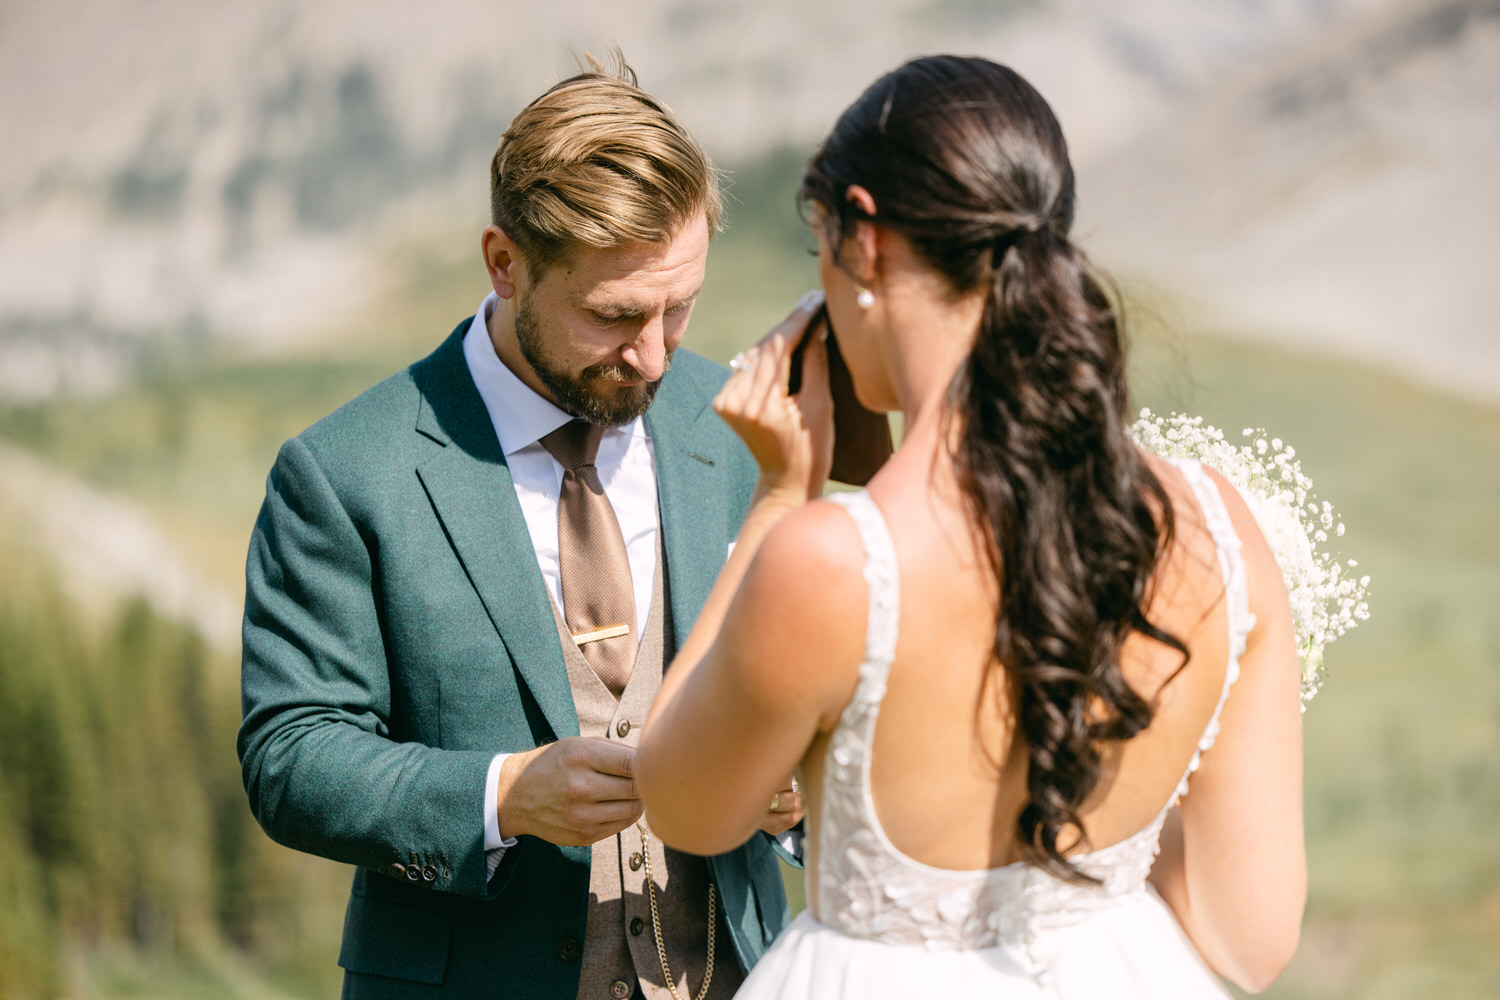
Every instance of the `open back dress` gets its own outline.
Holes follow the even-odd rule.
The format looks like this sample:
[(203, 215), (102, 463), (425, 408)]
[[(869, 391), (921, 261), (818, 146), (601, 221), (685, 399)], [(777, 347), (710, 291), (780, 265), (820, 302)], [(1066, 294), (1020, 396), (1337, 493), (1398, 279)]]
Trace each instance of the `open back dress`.
[(1221, 711), (1253, 624), (1239, 540), (1215, 485), (1197, 463), (1177, 461), (1203, 511), (1215, 544), (1227, 594), (1229, 653), (1222, 694), (1176, 792), (1149, 824), (1122, 842), (1070, 859), (1099, 885), (1070, 884), (1024, 862), (987, 870), (949, 870), (928, 866), (902, 853), (890, 842), (876, 815), (870, 785), (871, 744), (896, 644), (900, 609), (899, 576), (894, 546), (881, 511), (865, 492), (834, 495), (857, 525), (866, 555), (865, 575), (870, 594), (865, 652), (855, 693), (841, 714), (826, 751), (821, 813), (817, 818), (816, 910), (803, 911), (753, 970), (737, 997), (752, 1000), (875, 1000), (882, 998), (1058, 998), (1066, 1000), (1113, 998), (1223, 998), (1229, 995), (1205, 965), (1165, 904), (1147, 882), (1167, 812), (1188, 787), (1188, 778), (1217, 736)]

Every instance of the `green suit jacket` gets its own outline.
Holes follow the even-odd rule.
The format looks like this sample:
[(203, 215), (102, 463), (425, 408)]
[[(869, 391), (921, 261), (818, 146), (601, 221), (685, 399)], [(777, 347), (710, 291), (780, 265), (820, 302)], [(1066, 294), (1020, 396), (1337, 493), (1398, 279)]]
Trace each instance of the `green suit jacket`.
[[(507, 852), (493, 879), (486, 879), (482, 811), (487, 769), (494, 753), (524, 751), (579, 731), (554, 617), (503, 454), (461, 351), (467, 320), (432, 355), (372, 388), (281, 447), (249, 547), (242, 672), (243, 723), (237, 744), (252, 810), (269, 835), (285, 845), (357, 866), (340, 953), (346, 996), (474, 996), (572, 999), (576, 993), (589, 883), (590, 848), (561, 847), (525, 836)], [(721, 367), (680, 349), (646, 418), (656, 458), (667, 594), (679, 646), (703, 604), (747, 507), (756, 473), (751, 457), (709, 405), (726, 375)], [(710, 860), (737, 957), (748, 970), (787, 921), (786, 903), (770, 839), (759, 834), (738, 850)]]

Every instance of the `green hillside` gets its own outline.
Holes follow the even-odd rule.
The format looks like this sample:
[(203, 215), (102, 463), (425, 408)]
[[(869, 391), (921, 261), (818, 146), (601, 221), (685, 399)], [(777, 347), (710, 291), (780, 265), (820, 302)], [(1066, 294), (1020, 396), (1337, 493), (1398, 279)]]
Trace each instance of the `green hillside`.
[(1500, 850), (1493, 832), (1500, 820), (1500, 542), (1500, 411), (1462, 402), (1341, 360), (1307, 357), (1236, 341), (1182, 337), (1145, 342), (1137, 355), (1145, 403), (1197, 413), (1232, 433), (1258, 425), (1292, 443), (1323, 498), (1333, 501), (1349, 528), (1342, 545), (1372, 577), (1371, 620), (1334, 645), (1328, 657), (1330, 680), (1306, 713), (1306, 797), (1311, 889), (1303, 947), (1292, 967), (1266, 997), (1485, 997), (1500, 994)]
[[(7, 538), (0, 546), (0, 698), (7, 716), (0, 744), (0, 866), (12, 874), (0, 887), (0, 998), (119, 996), (252, 996), (283, 988), (305, 997), (331, 993), (329, 954), (340, 919), (339, 887), (347, 878), (333, 865), (285, 852), (265, 839), (246, 810), (232, 743), (239, 713), (232, 662), (205, 646), (195, 633), (160, 618), (141, 602), (129, 603), (112, 621), (83, 621), (30, 551)], [(255, 989), (242, 990), (244, 966)]]

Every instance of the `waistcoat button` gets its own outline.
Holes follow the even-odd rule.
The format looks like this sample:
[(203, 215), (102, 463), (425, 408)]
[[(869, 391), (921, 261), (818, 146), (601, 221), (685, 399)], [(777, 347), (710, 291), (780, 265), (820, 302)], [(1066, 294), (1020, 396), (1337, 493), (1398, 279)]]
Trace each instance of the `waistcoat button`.
[(638, 936), (643, 932), (644, 926), (644, 920), (638, 917), (631, 920), (629, 927), (629, 931), (632, 936)]
[(617, 980), (610, 985), (610, 996), (616, 1000), (627, 1000), (631, 994), (631, 990), (630, 985), (623, 980)]
[(627, 737), (633, 727), (628, 720), (622, 720), (617, 724), (616, 731), (618, 736), (622, 738)]
[(644, 861), (642, 852), (633, 852), (629, 859), (629, 865), (632, 871), (640, 870)]

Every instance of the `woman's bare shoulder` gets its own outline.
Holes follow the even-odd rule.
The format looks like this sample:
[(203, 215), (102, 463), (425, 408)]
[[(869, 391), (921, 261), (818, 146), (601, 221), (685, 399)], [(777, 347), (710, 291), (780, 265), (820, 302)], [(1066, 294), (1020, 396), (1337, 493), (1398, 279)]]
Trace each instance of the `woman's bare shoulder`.
[(1179, 530), (1185, 525), (1195, 532), (1204, 528), (1204, 519), (1198, 500), (1186, 476), (1174, 462), (1148, 451), (1140, 451), (1147, 466), (1161, 484), (1166, 493), (1172, 508), (1174, 521)]
[[(1205, 467), (1223, 499), (1240, 545), (1248, 583), (1250, 608), (1262, 626), (1257, 632), (1264, 636), (1275, 622), (1277, 632), (1291, 631), (1291, 619), (1287, 589), (1273, 550), (1261, 530), (1250, 507), (1238, 489), (1217, 471)], [(1255, 641), (1257, 634), (1252, 631), (1251, 642)]]
[[(1202, 592), (1202, 601), (1188, 600), (1188, 604), (1212, 603), (1218, 599), (1222, 584), (1213, 537), (1207, 526), (1205, 514), (1198, 498), (1186, 476), (1176, 464), (1152, 453), (1142, 452), (1148, 466), (1164, 489), (1171, 507), (1172, 523), (1171, 545), (1158, 572), (1176, 584), (1170, 589), (1181, 595), (1179, 588), (1185, 585), (1189, 592)], [(1202, 615), (1203, 607), (1196, 607), (1189, 613), (1194, 617)], [(1166, 590), (1159, 580), (1158, 595)]]
[(730, 610), (719, 640), (732, 648), (754, 649), (756, 662), (741, 664), (746, 696), (792, 702), (810, 699), (824, 708), (823, 714), (835, 719), (852, 690), (863, 655), (869, 592), (863, 576), (865, 558), (860, 536), (849, 514), (830, 501), (815, 501), (784, 516), (763, 540)]
[[(835, 502), (819, 500), (807, 504), (787, 514), (769, 532), (758, 550), (750, 573), (778, 580), (781, 584), (848, 583), (862, 576), (865, 559), (863, 545), (852, 517)], [(828, 594), (829, 598), (838, 600), (839, 594)], [(829, 588), (842, 592), (844, 587)]]
[[(1242, 548), (1249, 571), (1253, 574), (1269, 566), (1274, 568), (1274, 557), (1248, 505), (1239, 490), (1220, 473), (1208, 465), (1202, 465), (1203, 470), (1218, 491)], [(1148, 464), (1166, 489), (1173, 505), (1174, 517), (1179, 529), (1185, 524), (1192, 533), (1202, 532), (1205, 543), (1212, 544), (1198, 500), (1185, 476), (1172, 462), (1149, 452), (1142, 452)]]
[[(1262, 625), (1251, 637), (1252, 642), (1270, 631), (1273, 621), (1279, 633), (1291, 626), (1286, 588), (1273, 552), (1243, 495), (1226, 477), (1205, 464), (1203, 470), (1221, 498), (1239, 543), (1248, 586), (1250, 608)], [(1177, 547), (1181, 553), (1190, 553), (1189, 562), (1211, 568), (1214, 574), (1219, 574), (1215, 543), (1207, 527), (1198, 501), (1180, 470), (1164, 459), (1148, 453), (1146, 459), (1166, 487), (1173, 506), (1177, 530)]]

